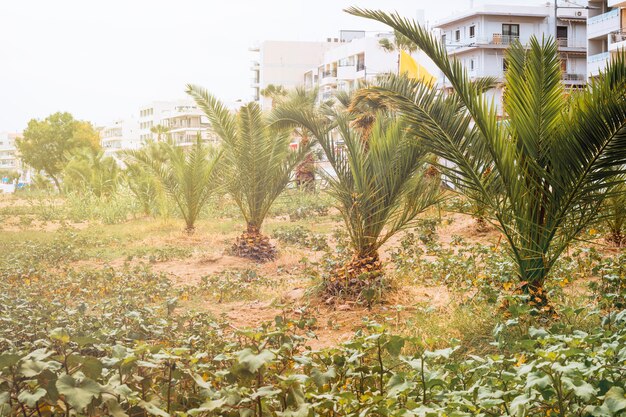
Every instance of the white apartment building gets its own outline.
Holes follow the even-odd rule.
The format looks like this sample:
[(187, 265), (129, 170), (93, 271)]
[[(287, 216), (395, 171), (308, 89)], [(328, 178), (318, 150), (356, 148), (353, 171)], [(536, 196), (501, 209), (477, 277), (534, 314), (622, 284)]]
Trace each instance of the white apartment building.
[(598, 75), (601, 70), (606, 67), (613, 54), (626, 50), (626, 0), (589, 0), (589, 18), (587, 22), (588, 51), (587, 74), (590, 78)]
[(192, 145), (199, 137), (204, 141), (210, 142), (214, 144), (218, 143), (218, 138), (210, 129), (210, 124), (208, 118), (195, 104), (180, 104), (162, 114), (161, 124), (167, 129), (167, 136), (178, 145), (183, 146)]
[[(506, 68), (505, 52), (512, 42), (519, 41), (523, 44), (528, 43), (531, 37), (556, 36), (558, 42), (564, 76), (562, 82), (571, 87), (581, 87), (586, 84), (587, 10), (582, 7), (558, 7), (556, 17), (554, 4), (547, 3), (543, 6), (485, 5), (450, 17), (437, 23), (442, 41), (447, 46), (448, 54), (461, 61), (472, 79), (483, 77), (494, 77), (503, 81)], [(496, 104), (501, 108), (502, 88), (498, 88), (488, 93), (492, 95)], [(445, 89), (447, 87), (445, 78), (439, 75), (440, 86)]]
[(398, 53), (385, 51), (379, 44), (382, 37), (392, 38), (393, 34), (385, 33), (379, 33), (368, 37), (364, 31), (341, 31), (340, 42), (323, 54), (323, 58), (319, 65), (313, 67), (304, 72), (304, 78), (303, 83), (306, 88), (318, 87), (322, 101), (329, 98), (337, 91), (350, 91), (357, 87), (360, 81), (371, 81), (381, 74), (397, 72), (399, 63), (398, 58)]
[(321, 65), (324, 53), (339, 43), (339, 38), (328, 38), (326, 42), (290, 41), (265, 41), (256, 46), (249, 48), (255, 55), (250, 68), (252, 72), (251, 85), (253, 92), (253, 100), (259, 102), (263, 109), (269, 109), (271, 105), (271, 98), (261, 96), (260, 92), (271, 84), (289, 89), (302, 84), (302, 74), (309, 69)]
[(124, 149), (137, 149), (141, 147), (142, 143), (139, 137), (139, 126), (137, 120), (130, 118), (132, 119), (123, 119), (117, 120), (110, 125), (101, 128), (100, 133), (100, 140), (105, 156), (115, 156), (116, 153)]
[[(31, 169), (23, 164), (19, 157), (15, 142), (15, 141), (20, 135), (16, 133), (0, 132), (0, 170), (7, 172), (15, 172), (20, 175), (18, 182), (21, 183), (30, 183), (33, 173)], [(3, 176), (0, 180), (0, 191), (5, 192), (13, 192), (15, 189), (15, 184), (9, 183)]]

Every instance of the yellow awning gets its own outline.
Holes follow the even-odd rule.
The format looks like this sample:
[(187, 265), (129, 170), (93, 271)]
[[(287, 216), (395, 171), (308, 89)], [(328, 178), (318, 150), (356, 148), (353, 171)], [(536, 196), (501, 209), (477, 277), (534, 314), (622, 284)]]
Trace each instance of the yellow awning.
[(425, 83), (433, 85), (436, 81), (436, 77), (431, 74), (421, 65), (416, 62), (409, 54), (404, 51), (400, 51), (400, 55), (399, 74), (406, 74), (410, 78), (414, 79), (418, 79)]

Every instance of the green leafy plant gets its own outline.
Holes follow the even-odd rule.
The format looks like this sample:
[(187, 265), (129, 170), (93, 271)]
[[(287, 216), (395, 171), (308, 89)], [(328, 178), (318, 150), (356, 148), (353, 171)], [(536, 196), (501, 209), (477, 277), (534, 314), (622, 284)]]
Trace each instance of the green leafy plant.
[(190, 234), (194, 232), (196, 221), (206, 203), (218, 188), (217, 169), (218, 162), (222, 156), (222, 152), (203, 144), (199, 137), (189, 150), (167, 143), (162, 145), (166, 156), (165, 160), (154, 158), (149, 153), (140, 150), (127, 152), (128, 157), (141, 164), (151, 172), (158, 180), (161, 187), (175, 203), (185, 222), (185, 231)]
[[(344, 112), (334, 114), (330, 120), (322, 118), (305, 109), (285, 106), (276, 109), (276, 116), (280, 123), (295, 123), (310, 131), (318, 140), (337, 176), (328, 176), (328, 192), (334, 197), (349, 234), (353, 252), (353, 259), (329, 277), (324, 290), (330, 295), (357, 297), (379, 280), (383, 269), (377, 250), (394, 234), (411, 224), (417, 215), (440, 200), (439, 180), (425, 175), (426, 153), (412, 137), (406, 134), (406, 127), (402, 121), (383, 113), (378, 114), (375, 122), (365, 130), (351, 127), (352, 117)], [(338, 130), (344, 146), (339, 149), (331, 131)]]
[(290, 149), (291, 136), (289, 130), (272, 128), (257, 103), (251, 103), (241, 108), (235, 116), (222, 103), (201, 87), (189, 85), (187, 91), (208, 117), (216, 134), (221, 138), (224, 155), (223, 167), (226, 190), (234, 199), (246, 222), (246, 231), (238, 238), (232, 250), (236, 255), (262, 261), (274, 259), (276, 252), (266, 236), (262, 235), (261, 230), (264, 221), (273, 203), (285, 189), (290, 180), (293, 169), (309, 151), (312, 142), (300, 146), (296, 152)]
[[(449, 58), (444, 45), (425, 28), (396, 14), (352, 8), (349, 13), (386, 23), (412, 41), (438, 66), (455, 91), (444, 97), (431, 87), (401, 77), (390, 77), (378, 87), (371, 87), (364, 96), (386, 104), (404, 115), (413, 135), (422, 138), (424, 145), (451, 164), (442, 164), (440, 169), (462, 191), (485, 206), (509, 244), (510, 254), (517, 266), (522, 291), (534, 295), (529, 299), (549, 309), (543, 287), (553, 265), (572, 240), (596, 218), (604, 201), (624, 170), (623, 160), (626, 153), (626, 68), (624, 55), (618, 55), (605, 72), (591, 82), (585, 91), (567, 96), (564, 90), (557, 44), (554, 40), (532, 38), (527, 46), (515, 43), (507, 51), (506, 91), (503, 97), (507, 120), (499, 123), (496, 107), (481, 92), (494, 84), (492, 79), (471, 82), (460, 61)], [(493, 193), (494, 188), (502, 192)]]

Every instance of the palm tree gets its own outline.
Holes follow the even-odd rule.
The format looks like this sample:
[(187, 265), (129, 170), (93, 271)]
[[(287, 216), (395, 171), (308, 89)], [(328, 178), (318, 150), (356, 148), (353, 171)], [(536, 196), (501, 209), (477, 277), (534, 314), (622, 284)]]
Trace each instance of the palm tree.
[(626, 183), (623, 183), (616, 186), (616, 193), (607, 198), (603, 211), (606, 215), (605, 222), (609, 230), (609, 234), (606, 239), (606, 241), (618, 247), (620, 247), (626, 244), (626, 238), (625, 234), (626, 230)]
[(300, 146), (297, 151), (290, 150), (291, 131), (287, 129), (277, 129), (272, 127), (257, 103), (250, 103), (242, 107), (237, 114), (233, 114), (218, 100), (201, 87), (188, 84), (187, 91), (208, 117), (214, 131), (221, 139), (224, 152), (224, 175), (226, 188), (237, 204), (246, 222), (246, 229), (233, 246), (233, 251), (235, 255), (259, 261), (274, 260), (277, 251), (270, 243), (268, 238), (261, 233), (263, 223), (274, 201), (285, 189), (291, 178), (292, 171), (309, 151), (313, 142)]
[[(278, 102), (276, 106), (289, 106), (302, 107), (313, 110), (318, 108), (318, 95), (319, 91), (317, 88), (311, 89), (306, 89), (302, 87), (296, 87), (295, 89), (288, 92), (284, 99)], [(315, 158), (313, 152), (308, 152), (300, 163), (296, 166), (294, 174), (297, 186), (306, 191), (315, 191)], [(296, 127), (293, 133), (300, 141), (300, 146), (309, 146), (310, 139), (308, 130)]]
[[(368, 139), (363, 138), (364, 133), (352, 125), (353, 115), (348, 112), (337, 112), (332, 119), (324, 118), (305, 108), (281, 106), (274, 115), (280, 123), (295, 123), (307, 130), (318, 140), (337, 176), (327, 176), (330, 194), (335, 198), (349, 234), (353, 252), (352, 260), (334, 272), (330, 280), (324, 284), (327, 295), (336, 296), (360, 297), (364, 290), (371, 290), (375, 282), (382, 274), (382, 264), (378, 252), (379, 248), (397, 232), (410, 225), (417, 215), (440, 200), (439, 181), (428, 178), (425, 174), (426, 152), (413, 137), (408, 134), (404, 122), (386, 113), (378, 113), (375, 121), (367, 133)], [(337, 131), (345, 145), (339, 149), (333, 137), (333, 131)]]
[(150, 128), (151, 133), (153, 133), (157, 135), (157, 142), (160, 142), (164, 140), (164, 139), (168, 139), (170, 135), (169, 132), (170, 131), (169, 127), (159, 124), (157, 124), (157, 125)]
[(281, 85), (270, 84), (265, 88), (260, 90), (260, 95), (271, 99), (271, 103), (272, 107), (280, 103), (288, 94), (287, 90)]
[[(459, 60), (449, 59), (444, 45), (421, 26), (396, 14), (352, 8), (349, 13), (386, 23), (416, 44), (439, 68), (455, 90), (450, 96), (443, 96), (429, 86), (392, 77), (382, 86), (372, 88), (370, 92), (405, 115), (412, 132), (423, 139), (432, 152), (453, 164), (440, 168), (459, 185), (459, 189), (486, 206), (506, 239), (521, 282), (520, 290), (529, 295), (532, 303), (545, 310), (550, 310), (543, 287), (555, 262), (568, 245), (596, 216), (605, 199), (624, 171), (626, 152), (626, 69), (624, 54), (619, 56), (584, 92), (569, 95), (565, 94), (556, 41), (532, 39), (526, 47), (518, 43), (510, 47), (507, 53), (508, 66), (504, 104), (508, 119), (505, 123), (499, 122), (496, 107), (481, 93), (485, 83), (472, 83)], [(490, 192), (494, 187), (501, 191), (495, 195)]]
[(189, 150), (169, 143), (160, 143), (166, 155), (166, 160), (151, 157), (150, 153), (142, 150), (135, 150), (127, 151), (127, 157), (142, 165), (153, 174), (166, 194), (174, 201), (185, 221), (185, 231), (190, 234), (195, 231), (195, 223), (205, 205), (218, 187), (217, 174), (217, 166), (222, 154), (222, 152), (204, 144), (199, 136)]
[(141, 157), (134, 157), (127, 154), (122, 154), (125, 166), (124, 174), (124, 179), (128, 188), (140, 204), (145, 215), (151, 215), (155, 209), (162, 213), (164, 212), (165, 195), (158, 179), (153, 175), (150, 167), (139, 161), (151, 161), (151, 165), (157, 166), (166, 162), (168, 158), (167, 148), (168, 144), (165, 142), (155, 142), (151, 141), (140, 149), (135, 151), (135, 155), (142, 154)]
[(103, 151), (85, 148), (76, 151), (64, 169), (64, 187), (80, 191), (89, 191), (98, 198), (105, 197), (109, 197), (115, 193), (120, 182), (120, 169), (116, 162), (113, 158), (105, 156)]

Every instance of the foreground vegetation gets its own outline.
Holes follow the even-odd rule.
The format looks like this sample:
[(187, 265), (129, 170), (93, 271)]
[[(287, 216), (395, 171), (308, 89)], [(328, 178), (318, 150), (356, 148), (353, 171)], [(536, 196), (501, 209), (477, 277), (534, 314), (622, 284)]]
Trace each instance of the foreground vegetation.
[[(313, 293), (287, 302), (282, 295), (297, 286), (312, 288), (352, 255), (347, 236), (333, 228), (341, 225), (341, 216), (319, 198), (297, 193), (278, 201), (265, 227), (285, 248), (273, 267), (248, 263), (226, 266), (196, 280), (180, 283), (179, 276), (157, 272), (163, 264), (197, 265), (192, 260), (206, 256), (194, 251), (198, 241), (181, 231), (178, 221), (129, 217), (116, 226), (94, 219), (72, 224), (65, 216), (73, 201), (56, 199), (53, 215), (44, 210), (45, 197), (8, 199), (6, 208), (32, 221), (16, 221), (17, 229), (5, 230), (2, 240), (0, 290), (0, 415), (227, 416), (303, 416), (584, 415), (613, 416), (625, 410), (626, 313), (620, 311), (625, 306), (626, 254), (598, 246), (580, 245), (555, 266), (557, 278), (546, 283), (560, 315), (558, 321), (532, 315), (532, 308), (513, 292), (516, 271), (499, 244), (497, 234), (488, 235), (488, 244), (473, 240), (474, 223), (459, 227), (463, 235), (444, 241), (445, 227), (453, 227), (460, 218), (434, 210), (423, 215), (401, 238), (382, 247), (390, 288), (403, 288), (382, 295), (371, 310), (356, 308), (355, 320), (342, 330), (352, 332), (339, 342), (322, 343), (339, 325), (326, 322), (333, 308), (317, 302)], [(194, 236), (221, 237), (216, 252), (227, 248), (243, 225), (228, 219), (238, 208), (234, 203), (208, 206)], [(245, 300), (252, 305), (269, 301), (267, 321), (248, 317), (236, 324), (218, 312), (233, 308), (245, 311)], [(439, 299), (393, 299), (413, 290), (443, 288), (453, 296), (442, 306)], [(611, 234), (608, 228), (585, 231), (591, 239)], [(440, 208), (454, 210), (465, 202), (460, 200)], [(290, 259), (292, 253), (302, 253), (302, 259)], [(306, 213), (307, 223), (300, 220), (298, 213)], [(6, 210), (3, 218), (16, 217)]]

